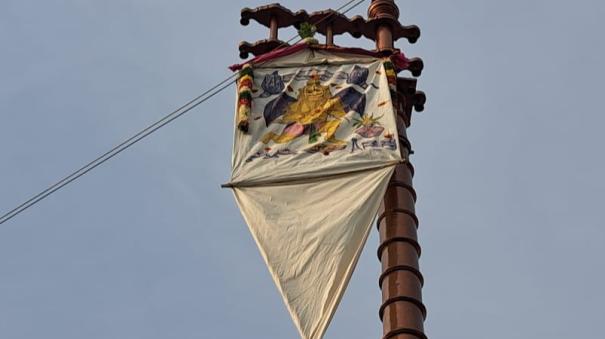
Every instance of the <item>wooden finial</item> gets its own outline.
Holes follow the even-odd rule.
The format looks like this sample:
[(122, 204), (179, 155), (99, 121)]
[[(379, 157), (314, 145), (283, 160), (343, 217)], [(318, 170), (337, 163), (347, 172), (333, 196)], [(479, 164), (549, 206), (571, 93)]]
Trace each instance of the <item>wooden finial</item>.
[(394, 25), (390, 24), (389, 21), (398, 21), (399, 15), (399, 10), (394, 0), (373, 0), (368, 9), (368, 15), (369, 19), (383, 21), (383, 23), (379, 24), (376, 29), (376, 46), (379, 51), (394, 49), (393, 28)]
[(372, 1), (368, 9), (368, 16), (370, 19), (385, 18), (395, 19), (395, 20), (399, 19), (399, 9), (394, 0), (372, 0)]

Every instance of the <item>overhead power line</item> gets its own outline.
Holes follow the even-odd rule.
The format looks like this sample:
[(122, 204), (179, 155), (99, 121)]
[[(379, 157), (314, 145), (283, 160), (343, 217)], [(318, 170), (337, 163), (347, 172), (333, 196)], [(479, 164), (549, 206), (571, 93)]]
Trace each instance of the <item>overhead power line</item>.
[[(122, 142), (96, 158), (29, 199), (6, 213), (0, 217), (0, 224), (3, 224), (57, 191), (101, 165), (156, 131), (192, 110), (221, 92), (233, 84), (238, 74), (234, 73), (202, 93), (181, 106)], [(334, 11), (342, 14), (346, 14), (367, 0), (350, 0)], [(299, 36), (294, 36), (281, 45), (277, 47), (277, 49), (285, 47)], [(331, 15), (326, 17), (313, 24), (317, 25), (331, 17)], [(296, 42), (297, 43), (303, 40), (299, 38)]]

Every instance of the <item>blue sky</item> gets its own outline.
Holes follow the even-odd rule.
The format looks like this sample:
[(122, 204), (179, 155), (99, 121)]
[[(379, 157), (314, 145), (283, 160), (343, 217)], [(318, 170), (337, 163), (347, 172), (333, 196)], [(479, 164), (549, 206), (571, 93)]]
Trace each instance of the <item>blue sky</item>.
[[(603, 197), (605, 193), (602, 126), (605, 122), (600, 92), (605, 74), (602, 31), (605, 3), (596, 0), (416, 1), (398, 1), (404, 23), (419, 24), (423, 33), (418, 44), (397, 43), (409, 56), (421, 56), (427, 65), (418, 86), (429, 95), (426, 111), (415, 116), (409, 134), (414, 146), (422, 250), (421, 266), (426, 278), (424, 296), (429, 312), (426, 327), (430, 338), (491, 339), (518, 338), (596, 338), (605, 302)], [(10, 339), (81, 339), (296, 338), (296, 331), (228, 190), (219, 189), (229, 174), (234, 88), (225, 92), (0, 228), (0, 337)], [(265, 38), (267, 30), (257, 25), (239, 27), (239, 9), (266, 3), (256, 1), (62, 0), (4, 0), (0, 6), (0, 211), (9, 209), (229, 75), (226, 65), (238, 62), (238, 41)], [(380, 267), (375, 255), (378, 235), (373, 232), (326, 338), (380, 338), (381, 328), (377, 313), (381, 298), (377, 283)], [(280, 2), (293, 9), (317, 10), (342, 4), (312, 0)], [(337, 45), (372, 47), (372, 43), (339, 35)], [(365, 14), (366, 3), (352, 13)]]

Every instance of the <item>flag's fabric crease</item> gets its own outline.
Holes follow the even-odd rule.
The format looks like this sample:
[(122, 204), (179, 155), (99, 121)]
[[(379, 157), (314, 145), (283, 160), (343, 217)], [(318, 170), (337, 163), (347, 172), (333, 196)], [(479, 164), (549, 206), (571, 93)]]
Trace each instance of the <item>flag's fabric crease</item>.
[(344, 292), (370, 230), (374, 218), (396, 164), (401, 162), (395, 116), (389, 87), (393, 70), (390, 62), (370, 55), (335, 53), (331, 51), (301, 48), (293, 53), (269, 60), (256, 67), (252, 64), (240, 69), (231, 180), (228, 185), (233, 188), (236, 200), (274, 280), (303, 339), (321, 339)]

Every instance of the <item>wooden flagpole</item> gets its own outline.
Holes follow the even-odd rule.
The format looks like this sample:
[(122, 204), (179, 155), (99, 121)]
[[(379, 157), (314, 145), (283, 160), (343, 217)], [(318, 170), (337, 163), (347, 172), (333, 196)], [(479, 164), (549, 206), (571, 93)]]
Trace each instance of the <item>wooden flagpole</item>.
[[(426, 339), (423, 325), (426, 315), (426, 308), (423, 303), (421, 291), (424, 280), (419, 268), (420, 247), (417, 235), (418, 219), (415, 213), (416, 193), (412, 185), (413, 166), (409, 163), (398, 165), (390, 182), (378, 215), (377, 224), (380, 236), (380, 244), (378, 250), (378, 256), (382, 264), (382, 273), (378, 281), (382, 291), (382, 303), (379, 312), (383, 325), (383, 339)], [(376, 48), (382, 52), (394, 49), (393, 25), (388, 22), (398, 21), (400, 11), (394, 0), (372, 0), (368, 10), (369, 20), (383, 20), (384, 24), (379, 24), (376, 29)], [(409, 116), (414, 97), (406, 96), (406, 82), (412, 81), (415, 89), (415, 80), (399, 78), (398, 89), (403, 104), (397, 107), (398, 131), (400, 135), (400, 144), (408, 147), (401, 147), (402, 156), (407, 159), (412, 152), (409, 141), (406, 137), (405, 130), (410, 121)]]

